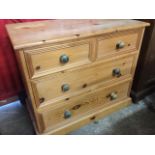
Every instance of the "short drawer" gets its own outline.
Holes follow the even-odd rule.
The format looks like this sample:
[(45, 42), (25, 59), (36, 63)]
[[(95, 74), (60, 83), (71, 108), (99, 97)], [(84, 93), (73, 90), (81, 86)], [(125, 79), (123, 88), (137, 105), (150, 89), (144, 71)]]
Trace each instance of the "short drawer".
[(115, 54), (121, 54), (121, 52), (126, 52), (132, 50), (138, 50), (141, 36), (142, 32), (141, 30), (131, 30), (133, 31), (116, 32), (112, 34), (103, 35), (103, 36), (97, 38), (97, 57), (98, 59)]
[(90, 62), (89, 58), (90, 52), (90, 44), (88, 40), (87, 42), (73, 43), (64, 44), (56, 46), (46, 47), (37, 49), (27, 50), (25, 51), (25, 55), (28, 67), (30, 74), (31, 77), (35, 77), (40, 76), (58, 71), (64, 70), (65, 69), (74, 67), (89, 63)]
[(52, 127), (54, 128), (57, 125), (61, 125), (61, 123), (65, 124), (76, 120), (87, 114), (92, 112), (97, 108), (101, 107), (104, 108), (124, 99), (127, 98), (128, 90), (130, 83), (130, 81), (126, 81), (124, 82), (120, 82), (116, 84), (110, 86), (97, 89), (89, 92), (89, 93), (74, 97), (72, 97), (67, 101), (60, 102), (58, 105), (52, 108), (46, 108), (46, 111), (44, 108), (44, 111), (41, 111), (41, 118), (44, 130), (49, 128)]
[(119, 80), (120, 77), (126, 76), (131, 74), (132, 67), (135, 56), (135, 55), (130, 56), (126, 56), (120, 57), (114, 59), (110, 59), (108, 62), (104, 62), (86, 66), (81, 68), (81, 67), (53, 74), (46, 77), (40, 78), (32, 81), (32, 85), (34, 92), (34, 93), (38, 106), (42, 104), (46, 104), (46, 102), (56, 102), (54, 101), (60, 98), (60, 100), (65, 98), (69, 95), (79, 92), (92, 86), (95, 84), (100, 83), (108, 82), (112, 80)]

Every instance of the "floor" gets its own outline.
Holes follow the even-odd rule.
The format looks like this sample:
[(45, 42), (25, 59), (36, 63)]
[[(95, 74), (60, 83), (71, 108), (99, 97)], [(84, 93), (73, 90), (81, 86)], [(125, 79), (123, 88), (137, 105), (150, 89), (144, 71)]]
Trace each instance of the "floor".
[[(148, 104), (151, 98), (151, 101), (155, 102), (152, 98), (148, 97), (141, 101), (137, 104), (132, 104), (128, 107), (123, 109), (108, 116), (102, 119), (97, 122), (92, 123), (81, 128), (69, 134), (72, 135), (154, 135), (155, 133), (155, 112), (149, 110), (146, 104)], [(29, 115), (25, 107), (18, 101), (5, 106), (0, 107), (0, 134), (5, 135), (31, 135), (35, 134)]]

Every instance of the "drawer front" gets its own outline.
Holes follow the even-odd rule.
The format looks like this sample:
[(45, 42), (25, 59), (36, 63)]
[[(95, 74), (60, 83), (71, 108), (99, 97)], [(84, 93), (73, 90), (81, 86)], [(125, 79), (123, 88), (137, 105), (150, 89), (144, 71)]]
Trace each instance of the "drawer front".
[(97, 58), (99, 59), (104, 57), (109, 56), (113, 54), (118, 54), (122, 52), (125, 52), (131, 50), (137, 50), (139, 46), (141, 34), (141, 31), (137, 30), (133, 30), (135, 31), (129, 31), (121, 32), (103, 36), (98, 38), (97, 41)]
[(85, 115), (92, 112), (97, 108), (101, 107), (104, 108), (111, 105), (117, 103), (115, 102), (120, 101), (123, 99), (127, 98), (128, 90), (130, 82), (130, 81), (125, 80), (127, 81), (123, 82), (104, 88), (100, 88), (89, 92), (89, 93), (74, 97), (71, 97), (70, 100), (59, 103), (58, 105), (52, 108), (46, 108), (49, 110), (45, 110), (41, 112), (41, 118), (44, 130), (50, 127), (54, 127), (57, 125), (61, 125), (61, 123), (68, 123), (79, 118), (80, 118)]
[(55, 47), (41, 48), (36, 50), (28, 51), (25, 52), (29, 71), (31, 77), (39, 76), (50, 73), (60, 71), (65, 69), (70, 68), (84, 64), (86, 64), (90, 62), (89, 58), (90, 50), (90, 46), (89, 42), (83, 42), (85, 43), (74, 44), (60, 45), (62, 46)]
[(40, 78), (36, 80), (33, 80), (32, 85), (32, 86), (34, 90), (34, 93), (36, 100), (37, 105), (44, 104), (47, 102), (55, 102), (55, 98), (57, 100), (66, 98), (69, 94), (70, 97), (73, 93), (76, 93), (90, 87), (91, 86), (98, 83), (103, 82), (103, 83), (112, 80), (116, 80), (126, 75), (130, 75), (133, 62), (134, 58), (135, 58), (133, 54), (132, 56), (128, 57), (121, 57), (114, 59), (116, 60), (111, 60), (107, 62), (101, 63), (96, 64), (91, 66), (89, 64), (87, 67), (83, 67), (83, 68), (79, 67), (79, 69), (69, 70), (64, 72), (60, 72), (50, 75), (45, 78)]

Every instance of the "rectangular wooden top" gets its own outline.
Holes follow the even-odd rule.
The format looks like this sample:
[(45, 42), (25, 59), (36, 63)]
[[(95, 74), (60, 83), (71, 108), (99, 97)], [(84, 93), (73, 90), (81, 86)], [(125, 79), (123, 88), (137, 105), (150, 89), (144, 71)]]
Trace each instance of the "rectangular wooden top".
[(85, 20), (79, 19), (80, 20), (71, 19), (73, 20), (66, 19), (62, 19), (64, 20), (49, 20), (33, 22), (23, 23), (10, 24), (6, 25), (7, 31), (11, 40), (12, 43), (15, 50), (28, 47), (45, 44), (74, 39), (92, 36), (96, 35), (101, 34), (119, 31), (125, 30), (142, 27), (149, 26), (149, 23), (133, 20), (103, 20), (99, 19), (99, 20), (95, 19), (89, 20)]

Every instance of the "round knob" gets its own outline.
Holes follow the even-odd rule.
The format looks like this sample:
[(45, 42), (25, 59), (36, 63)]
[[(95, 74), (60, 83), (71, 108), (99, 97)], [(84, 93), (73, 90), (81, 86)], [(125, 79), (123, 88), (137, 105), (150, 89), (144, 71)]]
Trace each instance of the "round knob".
[(39, 99), (39, 102), (42, 103), (45, 101), (45, 97), (44, 99), (43, 97)]
[(121, 41), (116, 44), (116, 48), (119, 49), (124, 48), (125, 44), (123, 41)]
[(65, 92), (69, 90), (70, 88), (68, 84), (63, 84), (62, 87), (62, 91)]
[(121, 75), (121, 71), (120, 68), (115, 68), (115, 70), (114, 68), (112, 72), (113, 76), (118, 77), (122, 76)]
[(116, 92), (112, 92), (109, 96), (110, 96), (110, 100), (114, 100), (118, 98), (118, 96)]
[(68, 62), (69, 62), (69, 57), (65, 54), (64, 54), (60, 56), (60, 62), (64, 64)]
[(40, 66), (35, 66), (37, 67), (34, 69), (39, 70), (42, 68)]
[(64, 113), (64, 118), (67, 119), (71, 117), (72, 115), (73, 114), (69, 111), (67, 109)]

